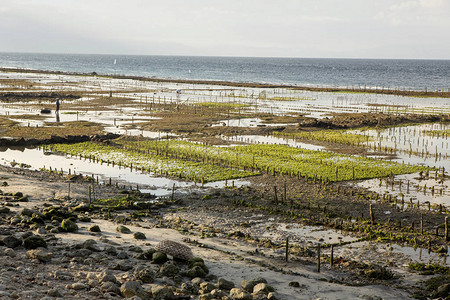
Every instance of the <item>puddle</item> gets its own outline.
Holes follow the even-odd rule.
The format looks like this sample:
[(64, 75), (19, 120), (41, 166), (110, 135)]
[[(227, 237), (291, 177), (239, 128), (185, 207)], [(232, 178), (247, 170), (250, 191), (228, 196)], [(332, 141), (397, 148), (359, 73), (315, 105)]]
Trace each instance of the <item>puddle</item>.
[(386, 179), (374, 179), (366, 180), (356, 183), (357, 186), (362, 187), (381, 194), (389, 194), (393, 196), (397, 196), (398, 202), (403, 198), (406, 206), (412, 200), (415, 205), (418, 201), (426, 210), (425, 202), (429, 202), (432, 204), (441, 204), (447, 207), (450, 207), (450, 181), (447, 179), (443, 181), (440, 180), (438, 171), (438, 179), (435, 178), (435, 172), (431, 172), (429, 177), (421, 179), (418, 173), (400, 175), (394, 176), (394, 181)]
[(418, 262), (427, 264), (436, 263), (445, 266), (450, 266), (449, 252), (445, 255), (432, 252), (429, 253), (427, 249), (391, 244), (372, 242), (359, 242), (337, 247), (334, 248), (335, 257), (341, 257), (350, 260), (359, 260), (368, 264), (377, 264), (383, 262), (391, 266), (393, 265), (406, 267), (411, 263)]

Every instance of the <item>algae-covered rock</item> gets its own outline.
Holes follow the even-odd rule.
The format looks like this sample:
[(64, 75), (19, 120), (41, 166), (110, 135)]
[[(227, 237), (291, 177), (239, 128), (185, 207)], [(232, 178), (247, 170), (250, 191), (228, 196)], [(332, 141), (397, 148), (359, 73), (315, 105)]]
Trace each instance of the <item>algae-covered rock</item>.
[(61, 228), (66, 232), (74, 232), (78, 230), (78, 227), (76, 223), (69, 219), (64, 219), (61, 224)]
[(141, 240), (145, 240), (146, 238), (145, 234), (140, 232), (137, 232), (133, 234), (133, 237), (136, 239)]
[(131, 234), (131, 230), (128, 228), (122, 225), (116, 227), (116, 231), (122, 233), (127, 234)]
[(167, 261), (167, 255), (165, 253), (159, 252), (155, 252), (154, 254), (153, 252), (152, 259), (153, 263), (160, 264), (161, 264)]
[(89, 227), (88, 230), (88, 231), (93, 232), (101, 232), (100, 227), (97, 225), (93, 225)]

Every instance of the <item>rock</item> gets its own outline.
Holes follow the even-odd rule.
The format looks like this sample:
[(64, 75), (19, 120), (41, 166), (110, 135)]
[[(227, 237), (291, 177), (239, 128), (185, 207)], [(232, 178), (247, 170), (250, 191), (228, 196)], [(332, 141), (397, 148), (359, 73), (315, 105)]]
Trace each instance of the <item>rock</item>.
[(161, 264), (167, 261), (167, 255), (165, 253), (159, 252), (155, 252), (154, 254), (153, 252), (152, 259), (153, 263), (160, 264)]
[(100, 291), (112, 293), (120, 295), (121, 293), (121, 291), (119, 287), (114, 283), (110, 281), (107, 281), (102, 284), (100, 288), (102, 290)]
[(93, 225), (89, 227), (88, 230), (88, 231), (93, 232), (101, 232), (100, 227), (97, 225)]
[(153, 282), (155, 278), (155, 274), (151, 268), (144, 266), (139, 266), (135, 269), (134, 274), (134, 276), (136, 280), (140, 280), (144, 283), (151, 283)]
[(242, 280), (241, 285), (241, 286), (245, 291), (249, 292), (253, 292), (254, 286), (260, 283), (267, 283), (267, 281), (263, 278), (254, 278), (256, 279), (248, 280)]
[(184, 294), (198, 294), (198, 289), (199, 285), (195, 285), (190, 282), (183, 282), (181, 285), (181, 292)]
[(201, 283), (205, 282), (203, 281), (205, 280), (199, 277), (195, 277), (197, 278), (193, 278), (191, 281), (191, 282), (194, 286), (199, 287)]
[(85, 223), (90, 222), (91, 222), (91, 218), (87, 216), (79, 216), (78, 220), (81, 222), (87, 222)]
[(115, 284), (119, 283), (118, 282), (116, 278), (111, 271), (107, 270), (106, 270), (99, 274), (98, 279), (100, 283), (111, 282)]
[(12, 258), (16, 257), (16, 255), (15, 251), (11, 248), (6, 248), (4, 251), (4, 253), (5, 255), (10, 257)]
[(90, 207), (88, 203), (82, 203), (72, 208), (72, 211), (77, 212), (85, 212), (90, 210)]
[(151, 259), (153, 258), (153, 254), (157, 251), (153, 248), (149, 248), (149, 249), (143, 252), (144, 255), (146, 259), (152, 260)]
[(211, 293), (209, 293), (205, 294), (199, 295), (198, 300), (206, 300), (221, 299), (221, 297), (217, 297), (217, 298), (212, 295)]
[(213, 299), (221, 299), (225, 297), (227, 297), (227, 293), (226, 293), (223, 291), (219, 289), (215, 289), (210, 292), (210, 293), (213, 297)]
[(74, 276), (71, 273), (59, 270), (58, 270), (54, 272), (54, 278), (62, 280), (73, 280)]
[(147, 299), (147, 295), (145, 291), (142, 287), (140, 283), (136, 281), (129, 281), (125, 283), (120, 287), (120, 291), (123, 297), (128, 298), (130, 298), (134, 296), (137, 296), (143, 299)]
[(25, 248), (28, 249), (35, 249), (40, 247), (47, 248), (47, 244), (45, 240), (42, 237), (34, 235), (28, 236), (30, 237), (25, 238), (23, 243)]
[(64, 219), (61, 224), (61, 228), (66, 232), (74, 232), (78, 230), (78, 225), (74, 222), (69, 219)]
[(122, 233), (127, 234), (131, 234), (131, 230), (128, 228), (122, 225), (116, 227), (116, 231)]
[(31, 258), (32, 259), (37, 259), (40, 261), (45, 263), (51, 261), (52, 256), (53, 258), (53, 253), (43, 249), (34, 249), (26, 252), (27, 257)]
[(22, 239), (19, 238), (12, 235), (8, 236), (6, 236), (2, 241), (5, 246), (9, 248), (15, 248), (22, 245)]
[(276, 300), (278, 299), (275, 294), (276, 293), (270, 292), (269, 292), (267, 296), (267, 299), (270, 300)]
[(446, 283), (438, 287), (438, 288), (435, 294), (434, 293), (434, 297), (441, 297), (445, 299), (447, 299), (446, 296), (447, 298), (450, 294), (450, 283)]
[(268, 294), (269, 290), (269, 289), (266, 283), (259, 283), (255, 285), (253, 289), (253, 293), (255, 294), (259, 293)]
[(292, 281), (294, 282), (289, 282), (289, 286), (292, 287), (300, 287), (300, 283), (296, 281)]
[(199, 287), (200, 292), (203, 294), (209, 293), (213, 290), (217, 288), (216, 287), (214, 284), (207, 282), (202, 282)]
[(252, 298), (253, 298), (251, 294), (241, 289), (237, 288), (234, 288), (230, 290), (230, 297), (231, 299), (244, 300), (252, 300)]
[(58, 298), (62, 298), (63, 296), (63, 295), (58, 289), (54, 288), (55, 289), (48, 290), (47, 293), (48, 296)]
[(187, 271), (187, 276), (191, 278), (200, 277), (202, 278), (206, 276), (207, 275), (205, 271), (201, 267), (197, 266), (195, 266)]
[(20, 215), (23, 217), (23, 216), (27, 216), (32, 217), (36, 212), (30, 209), (25, 208), (22, 210)]
[(10, 209), (7, 207), (2, 206), (1, 208), (0, 206), (0, 214), (6, 214), (10, 212)]
[(83, 248), (86, 249), (90, 250), (94, 252), (101, 252), (101, 250), (97, 244), (97, 242), (96, 241), (92, 239), (87, 239), (83, 244)]
[(188, 268), (192, 268), (196, 266), (198, 266), (202, 268), (206, 275), (207, 274), (209, 273), (209, 270), (205, 264), (203, 259), (198, 257), (193, 257), (187, 261), (188, 267)]
[(142, 248), (138, 246), (133, 245), (129, 247), (128, 250), (128, 251), (138, 253), (143, 253), (143, 252)]
[(152, 287), (151, 291), (153, 299), (158, 300), (163, 300), (172, 299), (174, 298), (174, 294), (171, 288), (166, 286), (162, 286), (156, 285)]
[(167, 240), (163, 240), (156, 245), (155, 249), (158, 251), (179, 259), (187, 260), (193, 257), (192, 251), (189, 247), (179, 243), (173, 241)]
[(160, 268), (159, 272), (164, 276), (167, 276), (172, 277), (177, 274), (179, 273), (180, 269), (171, 261), (164, 263)]
[(117, 258), (120, 259), (127, 259), (129, 257), (127, 252), (125, 251), (121, 251), (117, 253)]
[(145, 240), (146, 238), (145, 234), (140, 232), (137, 232), (133, 234), (133, 237), (136, 239), (141, 240)]
[(226, 290), (230, 290), (235, 287), (235, 284), (232, 282), (222, 278), (219, 278), (217, 282), (217, 285), (218, 289)]
[(117, 253), (117, 249), (113, 246), (106, 246), (103, 251), (105, 253), (109, 255), (115, 256), (119, 253)]
[(70, 287), (75, 290), (84, 290), (89, 289), (89, 286), (83, 283), (79, 283), (79, 282), (77, 283), (73, 283)]
[(127, 271), (131, 270), (133, 267), (131, 262), (124, 260), (117, 263), (117, 264), (112, 267), (112, 269), (116, 270)]

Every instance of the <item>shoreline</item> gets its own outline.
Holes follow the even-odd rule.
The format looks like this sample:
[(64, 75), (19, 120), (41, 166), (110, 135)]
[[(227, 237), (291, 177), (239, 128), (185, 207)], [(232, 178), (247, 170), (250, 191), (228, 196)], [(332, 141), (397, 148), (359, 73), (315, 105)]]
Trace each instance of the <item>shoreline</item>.
[(30, 69), (18, 68), (0, 67), (0, 72), (28, 73), (47, 74), (81, 76), (93, 76), (110, 78), (115, 79), (127, 79), (152, 82), (172, 83), (195, 84), (208, 84), (220, 86), (256, 88), (282, 88), (315, 92), (342, 93), (361, 93), (380, 94), (413, 97), (434, 98), (450, 98), (450, 91), (431, 91), (407, 90), (366, 87), (351, 88), (341, 87), (329, 87), (325, 86), (321, 87), (313, 87), (284, 84), (253, 83), (249, 82), (236, 82), (230, 81), (208, 80), (173, 79), (167, 78), (158, 78), (132, 75), (110, 74), (99, 74), (95, 72), (87, 73), (46, 70)]

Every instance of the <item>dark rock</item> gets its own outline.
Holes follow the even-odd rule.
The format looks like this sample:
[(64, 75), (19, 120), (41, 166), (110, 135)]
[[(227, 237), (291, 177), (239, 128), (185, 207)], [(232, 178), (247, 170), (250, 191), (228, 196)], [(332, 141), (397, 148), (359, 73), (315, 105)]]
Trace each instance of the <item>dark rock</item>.
[(86, 249), (90, 250), (94, 252), (101, 252), (101, 250), (97, 244), (97, 242), (95, 240), (89, 239), (83, 243), (83, 248)]
[(172, 299), (174, 298), (174, 294), (172, 289), (170, 287), (164, 286), (160, 286), (156, 285), (152, 287), (151, 291), (153, 299), (158, 300), (165, 300)]
[(450, 283), (447, 283), (440, 286), (439, 286), (434, 296), (434, 297), (438, 298), (441, 297), (445, 299), (448, 299), (445, 297), (449, 297), (450, 293)]
[(146, 259), (152, 260), (153, 259), (153, 255), (156, 251), (155, 249), (151, 248), (147, 250), (143, 253)]
[(165, 253), (159, 252), (155, 252), (154, 254), (153, 252), (152, 259), (153, 263), (160, 264), (162, 264), (166, 262), (167, 260), (167, 255)]
[(47, 247), (47, 243), (46, 242), (42, 237), (34, 235), (32, 235), (24, 239), (23, 243), (25, 248), (28, 249), (35, 249), (41, 247), (45, 248)]
[(219, 278), (217, 282), (217, 286), (219, 289), (226, 290), (230, 290), (235, 287), (235, 284), (232, 282), (222, 278)]
[(152, 283), (155, 279), (155, 274), (151, 268), (144, 266), (139, 266), (135, 269), (134, 274), (134, 276), (136, 280), (140, 280), (144, 283)]
[(198, 266), (194, 266), (194, 267), (189, 269), (187, 273), (187, 276), (191, 278), (200, 277), (202, 278), (206, 276), (206, 272), (202, 268)]
[(93, 232), (101, 232), (100, 227), (97, 225), (93, 225), (89, 227), (88, 230), (88, 231)]
[(134, 296), (137, 296), (143, 299), (147, 299), (147, 294), (139, 282), (135, 281), (129, 281), (125, 283), (120, 287), (120, 291), (123, 297), (128, 298), (130, 298)]
[(7, 207), (0, 207), (0, 214), (6, 214), (10, 212), (10, 209)]
[(9, 248), (15, 248), (22, 245), (22, 239), (16, 237), (11, 235), (12, 236), (6, 236), (2, 241), (5, 246)]
[(108, 281), (106, 282), (105, 282), (101, 285), (100, 290), (104, 292), (112, 293), (120, 295), (121, 294), (121, 290), (120, 289), (115, 283)]
[(160, 268), (159, 272), (164, 276), (167, 276), (172, 277), (177, 274), (179, 273), (180, 269), (171, 261), (164, 263)]
[(137, 232), (133, 234), (133, 237), (136, 239), (141, 240), (145, 240), (146, 238), (145, 234), (140, 232)]
[(98, 278), (100, 283), (111, 282), (115, 284), (119, 283), (118, 282), (116, 278), (111, 271), (107, 270), (106, 270), (100, 274)]
[(131, 232), (132, 231), (128, 228), (122, 225), (119, 225), (116, 229), (116, 231), (122, 233), (126, 234), (130, 234)]

